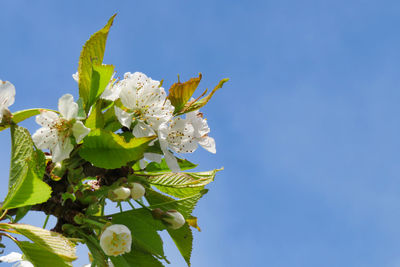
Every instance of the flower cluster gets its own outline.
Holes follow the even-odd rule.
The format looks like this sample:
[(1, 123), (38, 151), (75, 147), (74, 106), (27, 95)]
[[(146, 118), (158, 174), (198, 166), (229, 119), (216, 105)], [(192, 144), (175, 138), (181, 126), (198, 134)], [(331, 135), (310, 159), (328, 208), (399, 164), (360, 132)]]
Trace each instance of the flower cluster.
[[(180, 170), (176, 159), (170, 150), (179, 153), (193, 153), (197, 148), (198, 144), (212, 153), (216, 152), (214, 139), (207, 135), (210, 131), (206, 119), (203, 118), (203, 114), (198, 111), (191, 112), (186, 115), (186, 118), (174, 117), (174, 109), (159, 81), (155, 81), (139, 71), (132, 74), (128, 72), (124, 75), (124, 79), (107, 88), (105, 92), (110, 91), (107, 95), (113, 95), (116, 99), (120, 99), (124, 108), (115, 107), (115, 113), (120, 123), (130, 129), (133, 123), (132, 132), (135, 137), (141, 137), (157, 135), (167, 163), (172, 171), (177, 172)], [(155, 153), (145, 153), (145, 157), (157, 161), (162, 160)]]
[[(101, 97), (106, 100), (116, 101), (120, 100), (122, 106), (115, 106), (115, 114), (122, 126), (130, 128), (134, 137), (143, 137), (157, 135), (163, 153), (166, 161), (170, 169), (174, 172), (179, 172), (180, 170), (177, 160), (173, 153), (191, 153), (195, 151), (199, 145), (211, 153), (216, 153), (215, 142), (213, 138), (208, 136), (210, 129), (206, 120), (203, 114), (197, 110), (192, 112), (187, 113), (185, 118), (174, 116), (174, 107), (168, 98), (164, 89), (159, 81), (154, 80), (142, 73), (138, 72), (133, 73), (127, 72), (122, 80), (116, 81), (113, 76)], [(152, 161), (160, 162), (161, 158), (159, 154), (151, 153), (145, 153), (144, 156)], [(76, 72), (73, 77), (78, 83), (79, 77)]]
[[(14, 266), (71, 266), (76, 257), (75, 248), (77, 242), (87, 244), (89, 251), (90, 266), (151, 266), (162, 266), (161, 260), (169, 263), (162, 251), (163, 243), (157, 232), (166, 230), (178, 247), (189, 266), (191, 257), (186, 252), (192, 249), (190, 226), (200, 231), (192, 211), (198, 201), (207, 191), (204, 187), (213, 181), (219, 169), (203, 172), (185, 172), (198, 166), (185, 159), (180, 159), (180, 154), (193, 153), (200, 146), (212, 153), (216, 153), (215, 140), (211, 137), (208, 123), (200, 109), (206, 105), (214, 94), (228, 79), (221, 80), (207, 96), (207, 90), (196, 99), (192, 97), (201, 80), (202, 75), (181, 83), (179, 78), (167, 91), (163, 87), (163, 82), (155, 80), (140, 72), (126, 73), (121, 78), (117, 78), (114, 66), (102, 63), (107, 36), (114, 19), (114, 14), (103, 28), (91, 37), (83, 47), (78, 66), (78, 72), (72, 75), (78, 84), (79, 94), (76, 99), (70, 94), (63, 94), (58, 101), (58, 110), (31, 108), (11, 113), (9, 107), (14, 103), (16, 91), (14, 85), (7, 81), (0, 81), (0, 131), (10, 128), (12, 144), (9, 191), (2, 203), (0, 221), (9, 219), (10, 223), (0, 223), (0, 247), (5, 248), (1, 236), (9, 237), (20, 247), (24, 255), (14, 252), (0, 258), (0, 262), (14, 263)], [(43, 228), (18, 223), (29, 210), (40, 211), (47, 215)], [(40, 126), (33, 134), (18, 124), (32, 116)], [(51, 232), (46, 228), (50, 214), (56, 218), (57, 222)], [(114, 212), (108, 208), (109, 202), (116, 202), (119, 212)], [(24, 235), (30, 241), (22, 241), (11, 236), (15, 234)], [(184, 242), (185, 250), (180, 248)]]

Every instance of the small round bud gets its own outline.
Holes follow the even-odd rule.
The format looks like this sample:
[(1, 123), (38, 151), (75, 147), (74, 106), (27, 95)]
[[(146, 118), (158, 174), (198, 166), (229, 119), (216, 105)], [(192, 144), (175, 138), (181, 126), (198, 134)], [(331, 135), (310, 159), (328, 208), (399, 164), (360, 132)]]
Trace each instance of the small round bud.
[(131, 183), (130, 186), (132, 187), (131, 190), (131, 198), (135, 200), (139, 199), (143, 197), (145, 193), (145, 188), (139, 183)]
[(101, 204), (97, 202), (98, 203), (93, 203), (88, 206), (86, 210), (85, 214), (90, 216), (91, 215), (95, 215), (99, 213), (101, 209)]
[(62, 163), (58, 162), (56, 163), (55, 163), (53, 168), (50, 173), (51, 179), (55, 181), (57, 181), (61, 180), (64, 175), (66, 171), (66, 169), (64, 165)]
[(84, 214), (80, 213), (76, 214), (73, 218), (74, 222), (80, 225), (84, 224), (84, 220), (85, 218)]
[(119, 187), (111, 191), (109, 191), (108, 198), (113, 201), (115, 202), (127, 200), (125, 199), (129, 198), (131, 192), (130, 189), (122, 186)]
[(125, 253), (129, 253), (131, 250), (132, 238), (130, 230), (124, 225), (120, 224), (115, 224), (106, 228), (101, 235), (100, 240), (100, 245), (106, 255), (111, 256), (117, 256)]
[(178, 229), (184, 225), (185, 223), (185, 219), (181, 213), (175, 210), (170, 210), (166, 212), (165, 213), (163, 219), (164, 223), (165, 221), (171, 229)]

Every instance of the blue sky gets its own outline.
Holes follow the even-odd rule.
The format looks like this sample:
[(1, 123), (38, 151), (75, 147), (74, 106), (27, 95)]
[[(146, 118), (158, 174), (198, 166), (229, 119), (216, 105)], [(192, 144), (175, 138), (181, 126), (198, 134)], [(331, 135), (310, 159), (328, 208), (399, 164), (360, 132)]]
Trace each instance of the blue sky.
[[(178, 73), (183, 81), (202, 72), (204, 78), (199, 88), (212, 88), (221, 78), (230, 77), (230, 81), (203, 110), (206, 115), (217, 145), (217, 155), (212, 155), (200, 149), (188, 158), (199, 164), (202, 170), (225, 167), (195, 211), (203, 232), (195, 234), (192, 266), (269, 266), (274, 267), (365, 266), (400, 267), (400, 149), (400, 48), (400, 3), (396, 1), (234, 1), (100, 1), (0, 1), (0, 79), (13, 82), (17, 90), (16, 103), (11, 107), (12, 111), (35, 107), (56, 108), (58, 98), (65, 93), (77, 94), (77, 87), (70, 75), (76, 71), (80, 49), (89, 36), (103, 26), (112, 13), (119, 13), (109, 36), (105, 59), (106, 64), (115, 64), (118, 73), (141, 71), (155, 79), (164, 79), (166, 89), (175, 81)], [(9, 133), (1, 132), (0, 176), (3, 181), (0, 197), (5, 198), (9, 164)], [(186, 266), (168, 239), (166, 251), (174, 266)], [(40, 226), (45, 217), (33, 213), (28, 220)], [(24, 124), (33, 132), (38, 128), (32, 120)], [(80, 266), (88, 260), (83, 252), (76, 266)]]

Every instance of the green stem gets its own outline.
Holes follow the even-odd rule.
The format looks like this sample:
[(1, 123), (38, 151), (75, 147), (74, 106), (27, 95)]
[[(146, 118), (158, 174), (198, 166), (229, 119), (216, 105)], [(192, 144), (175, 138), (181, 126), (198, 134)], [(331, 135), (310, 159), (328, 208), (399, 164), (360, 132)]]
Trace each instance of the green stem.
[(104, 216), (105, 203), (105, 199), (103, 197), (101, 200), (101, 216)]
[(121, 202), (120, 203), (119, 201), (117, 206), (119, 207), (121, 214), (123, 212)]
[(42, 227), (44, 230), (47, 225), (50, 215), (47, 215), (45, 220), (44, 223), (43, 227)]
[(134, 201), (139, 204), (141, 207), (146, 209), (150, 211), (153, 211), (148, 207), (146, 206), (141, 202), (137, 200)]
[(0, 217), (0, 221), (4, 218), (8, 211), (8, 209), (4, 210), (4, 211)]
[(136, 209), (135, 208), (131, 202), (130, 201), (129, 199), (128, 201), (127, 201), (129, 205), (130, 205), (132, 209)]
[(104, 226), (105, 225), (101, 223), (91, 219), (87, 218), (82, 218), (82, 221), (90, 225), (92, 225), (100, 228), (101, 230)]

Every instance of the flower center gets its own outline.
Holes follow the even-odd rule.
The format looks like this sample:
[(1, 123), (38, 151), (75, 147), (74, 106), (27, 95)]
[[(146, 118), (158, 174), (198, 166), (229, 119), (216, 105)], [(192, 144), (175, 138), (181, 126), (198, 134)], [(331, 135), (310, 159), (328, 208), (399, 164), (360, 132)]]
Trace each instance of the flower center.
[(58, 134), (58, 135), (63, 141), (68, 138), (72, 135), (72, 127), (74, 122), (71, 120), (69, 121), (63, 118), (59, 118), (58, 122), (54, 125), (54, 128), (57, 130)]

